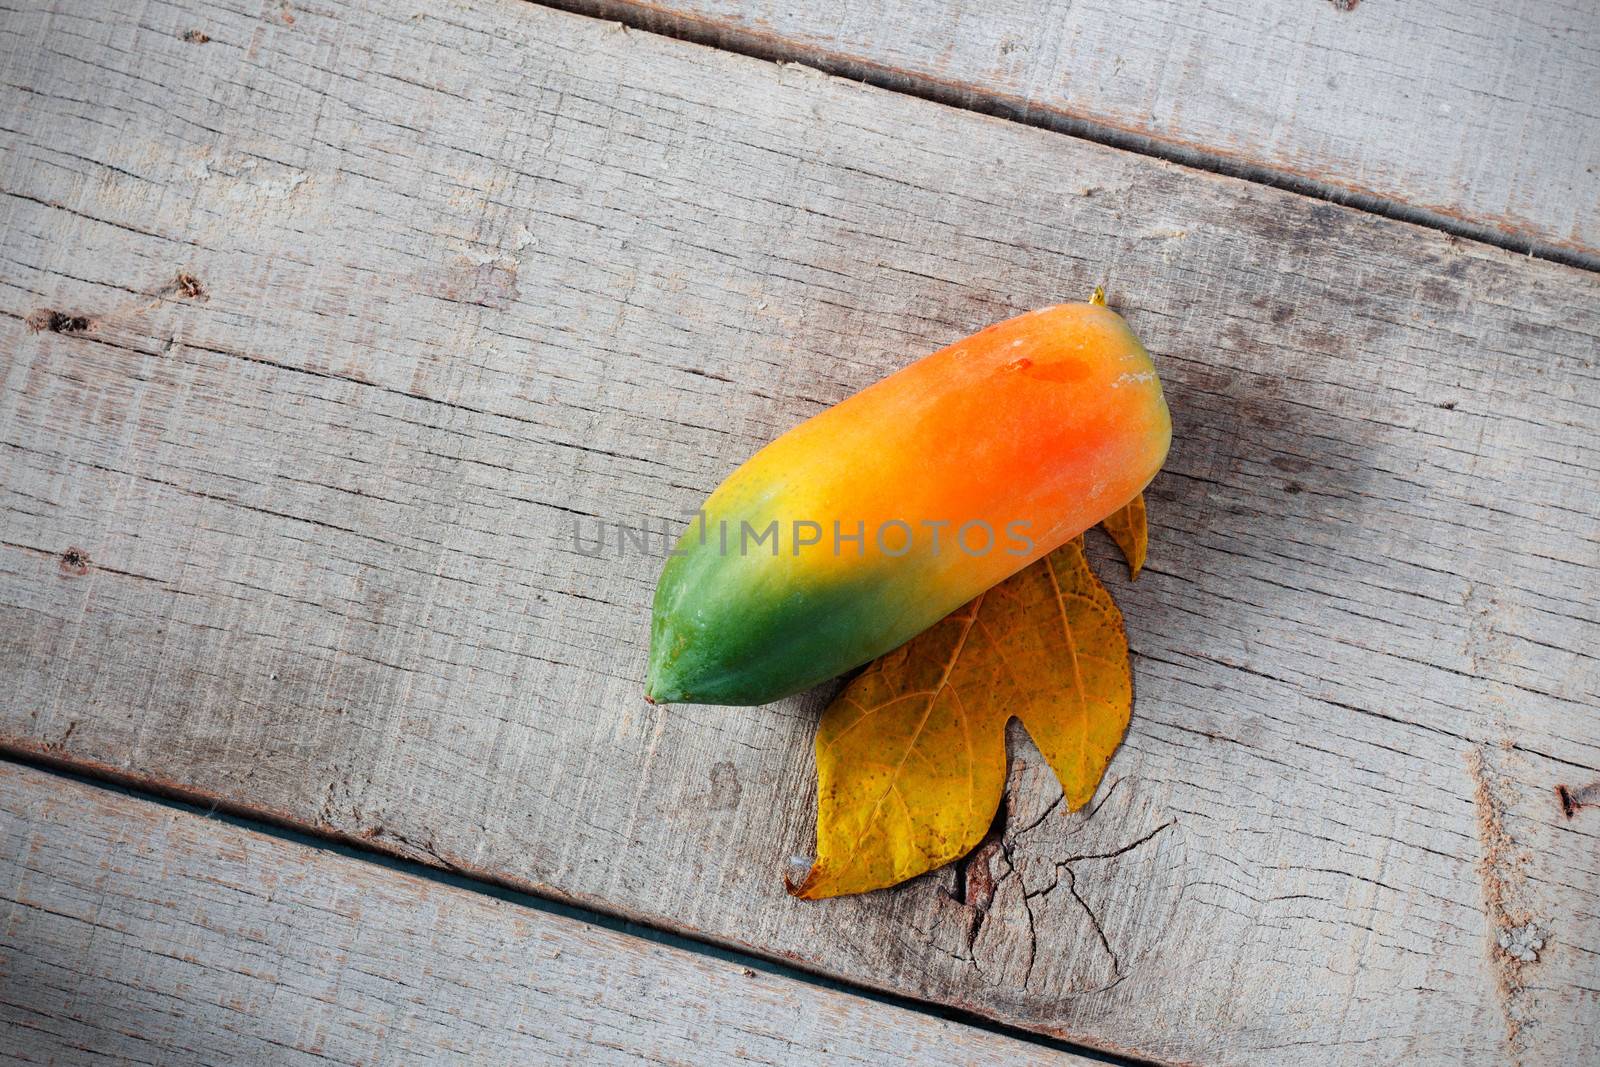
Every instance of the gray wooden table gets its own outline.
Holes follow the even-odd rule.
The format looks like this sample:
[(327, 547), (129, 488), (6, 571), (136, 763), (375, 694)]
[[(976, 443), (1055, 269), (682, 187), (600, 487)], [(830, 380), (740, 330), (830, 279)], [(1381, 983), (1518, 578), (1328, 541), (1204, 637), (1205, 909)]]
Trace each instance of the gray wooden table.
[[(857, 0), (830, 8), (738, 0), (423, 3), (419, 0), (8, 0), (0, 30), (0, 1063), (841, 1062), (850, 1063), (1541, 1064), (1600, 1060), (1600, 123), (1600, 9), (1583, 2), (1056, 4)], [(575, 545), (575, 526), (676, 521), (761, 443), (911, 359), (997, 319), (1100, 284), (1156, 355), (1174, 412), (1174, 451), (1151, 491), (1152, 561), (1136, 586), (1104, 567), (1128, 621), (1138, 696), (1131, 730), (1093, 804), (1073, 815), (1025, 734), (1013, 732), (1002, 849), (981, 856), (988, 879), (941, 871), (890, 891), (817, 904), (788, 898), (781, 876), (813, 840), (812, 732), (829, 687), (758, 710), (647, 706), (639, 696), (657, 555)]]

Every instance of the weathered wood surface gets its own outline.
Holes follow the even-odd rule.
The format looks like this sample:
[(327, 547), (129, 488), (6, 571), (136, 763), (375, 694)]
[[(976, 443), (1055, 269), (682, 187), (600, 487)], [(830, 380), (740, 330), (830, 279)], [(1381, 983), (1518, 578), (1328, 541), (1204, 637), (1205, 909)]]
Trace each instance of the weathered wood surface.
[(1273, 181), (1274, 176), (1328, 196), (1445, 225), (1600, 267), (1600, 6), (1589, 0), (1443, 0), (1423, 5), (1332, 0), (1262, 3), (1252, 0), (1121, 2), (1117, 0), (857, 0), (819, 5), (770, 0), (557, 0), (562, 5), (758, 54), (812, 62), (832, 71), (1123, 143)]
[[(384, 848), (1102, 1046), (1209, 1064), (1593, 1060), (1600, 1027), (1600, 809), (1564, 815), (1554, 788), (1600, 780), (1600, 559), (1596, 392), (1600, 283), (1594, 275), (928, 102), (523, 5), (362, 2), (287, 9), (168, 0), (140, 7), (32, 2), (0, 26), (5, 105), (0, 424), (0, 731), (6, 743), (341, 834)], [(1153, 562), (1134, 587), (1106, 569), (1129, 623), (1138, 694), (1132, 729), (1095, 804), (1071, 817), (1026, 749), (1012, 774), (1004, 847), (896, 891), (813, 906), (786, 897), (780, 871), (812, 838), (812, 731), (825, 691), (763, 709), (649, 708), (639, 698), (655, 558), (575, 550), (572, 523), (687, 514), (733, 465), (782, 429), (921, 353), (1010, 312), (1085, 293), (1100, 280), (1157, 355), (1176, 419), (1176, 448), (1152, 492)], [(1536, 961), (1513, 964), (1496, 940), (1528, 937), (1528, 921), (1545, 935)]]
[(304, 1064), (502, 1064), (933, 1063), (955, 1065), (1089, 1064), (1083, 1058), (592, 925), (6, 763), (0, 764), (0, 1063)]

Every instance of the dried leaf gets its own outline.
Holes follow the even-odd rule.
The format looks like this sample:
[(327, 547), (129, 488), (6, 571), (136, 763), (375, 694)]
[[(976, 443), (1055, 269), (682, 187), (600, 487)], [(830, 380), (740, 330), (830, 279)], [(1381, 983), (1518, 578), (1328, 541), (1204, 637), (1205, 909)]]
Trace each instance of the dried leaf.
[(874, 662), (848, 685), (822, 716), (816, 743), (819, 786), (817, 862), (791, 893), (812, 900), (893, 885), (964, 855), (979, 842), (990, 825), (1002, 795), (1006, 771), (1005, 725), (1013, 716), (1021, 720), (1061, 782), (1069, 809), (1077, 810), (1091, 798), (1128, 725), (1131, 707), (1131, 675), (1121, 614), (1086, 562), (1081, 536), (1001, 583), (906, 644)]
[(1128, 564), (1131, 580), (1136, 579), (1145, 562), (1148, 542), (1146, 506), (1142, 492), (1122, 508), (1101, 522), (1101, 526), (1117, 544)]

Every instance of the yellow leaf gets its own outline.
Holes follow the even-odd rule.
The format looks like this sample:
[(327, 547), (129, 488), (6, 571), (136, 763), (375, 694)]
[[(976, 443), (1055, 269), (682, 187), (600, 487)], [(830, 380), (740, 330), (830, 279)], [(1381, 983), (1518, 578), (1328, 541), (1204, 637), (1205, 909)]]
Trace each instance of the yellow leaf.
[(1119, 610), (1086, 562), (1081, 536), (1001, 583), (906, 644), (875, 661), (848, 685), (822, 716), (816, 743), (819, 790), (817, 859), (802, 883), (788, 887), (798, 897), (817, 899), (890, 886), (959, 858), (981, 841), (1001, 800), (1006, 772), (1005, 725), (1013, 715), (1021, 720), (1061, 782), (1069, 809), (1077, 810), (1091, 798), (1129, 722), (1132, 695), (1128, 648)]
[(1101, 526), (1117, 544), (1128, 564), (1131, 580), (1136, 579), (1146, 559), (1148, 540), (1146, 506), (1142, 492), (1118, 511), (1101, 522)]

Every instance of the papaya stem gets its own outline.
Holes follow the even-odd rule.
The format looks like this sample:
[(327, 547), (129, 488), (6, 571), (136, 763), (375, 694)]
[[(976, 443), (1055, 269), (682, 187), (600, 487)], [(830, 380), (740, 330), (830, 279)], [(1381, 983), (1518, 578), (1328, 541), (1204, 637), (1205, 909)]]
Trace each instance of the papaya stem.
[(1105, 289), (1103, 285), (1097, 285), (1094, 290), (1089, 300), (1089, 304), (1097, 306), (1106, 306)]

